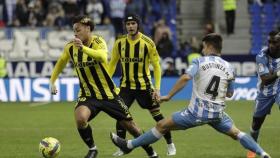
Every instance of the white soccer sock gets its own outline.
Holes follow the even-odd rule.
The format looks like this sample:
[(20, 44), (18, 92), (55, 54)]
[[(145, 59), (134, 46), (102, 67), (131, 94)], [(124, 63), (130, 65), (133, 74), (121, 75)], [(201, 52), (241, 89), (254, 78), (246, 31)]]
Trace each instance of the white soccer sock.
[(96, 150), (98, 148), (95, 146), (91, 148), (88, 149), (91, 150)]

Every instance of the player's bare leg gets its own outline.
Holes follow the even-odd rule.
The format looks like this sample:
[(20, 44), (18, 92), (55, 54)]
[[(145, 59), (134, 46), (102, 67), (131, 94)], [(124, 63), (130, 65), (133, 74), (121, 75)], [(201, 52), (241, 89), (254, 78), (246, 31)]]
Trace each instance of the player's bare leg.
[(271, 158), (260, 146), (260, 145), (256, 143), (252, 137), (245, 133), (241, 131), (240, 131), (234, 124), (228, 133), (225, 133), (234, 139), (237, 140), (239, 140), (241, 145), (245, 148), (255, 153), (263, 158)]
[(89, 150), (85, 158), (96, 158), (98, 153), (97, 149), (95, 145), (92, 133), (92, 130), (89, 124), (88, 125), (88, 120), (91, 114), (90, 110), (85, 106), (79, 106), (75, 111), (75, 118), (78, 130), (79, 133), (81, 137), (87, 146), (88, 146)]

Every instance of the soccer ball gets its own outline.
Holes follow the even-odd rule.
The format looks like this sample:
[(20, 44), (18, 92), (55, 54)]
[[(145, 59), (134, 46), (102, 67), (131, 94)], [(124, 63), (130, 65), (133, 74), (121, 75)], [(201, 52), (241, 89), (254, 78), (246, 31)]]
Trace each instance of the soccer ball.
[(39, 144), (39, 152), (41, 153), (44, 158), (53, 158), (57, 157), (60, 151), (61, 146), (59, 141), (56, 139), (52, 137), (49, 137), (42, 139), (40, 143)]

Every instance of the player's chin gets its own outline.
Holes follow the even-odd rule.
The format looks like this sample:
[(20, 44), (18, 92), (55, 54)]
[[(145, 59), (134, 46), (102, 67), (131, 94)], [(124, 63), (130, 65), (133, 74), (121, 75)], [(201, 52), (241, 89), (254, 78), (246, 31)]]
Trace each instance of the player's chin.
[(133, 35), (137, 32), (133, 30), (129, 30), (128, 33), (131, 35)]

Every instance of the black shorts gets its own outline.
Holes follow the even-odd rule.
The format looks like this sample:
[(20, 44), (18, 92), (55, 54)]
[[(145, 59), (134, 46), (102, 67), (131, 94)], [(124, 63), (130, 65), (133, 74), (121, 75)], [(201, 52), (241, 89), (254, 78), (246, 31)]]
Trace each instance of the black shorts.
[(155, 101), (152, 97), (153, 89), (143, 90), (134, 90), (126, 88), (121, 88), (120, 91), (119, 95), (124, 101), (125, 105), (127, 105), (129, 109), (130, 107), (134, 101), (136, 98), (136, 100), (141, 107), (141, 108), (145, 109), (149, 109), (150, 110), (156, 108), (158, 108), (160, 106), (158, 102)]
[(119, 121), (124, 120), (132, 120), (132, 118), (127, 106), (125, 105), (123, 100), (118, 96), (114, 99), (108, 100), (99, 100), (94, 98), (82, 97), (78, 98), (78, 102), (77, 103), (76, 108), (80, 106), (86, 106), (90, 109), (91, 113), (91, 115), (88, 121), (92, 120), (93, 118), (97, 116), (100, 111), (102, 111), (106, 113), (113, 118)]

